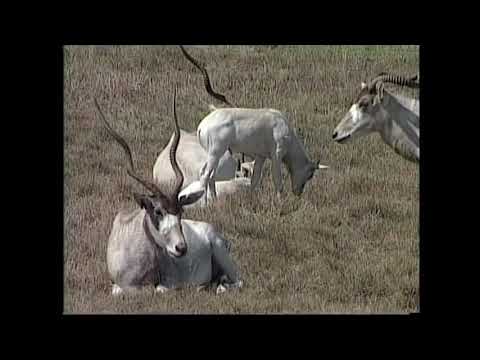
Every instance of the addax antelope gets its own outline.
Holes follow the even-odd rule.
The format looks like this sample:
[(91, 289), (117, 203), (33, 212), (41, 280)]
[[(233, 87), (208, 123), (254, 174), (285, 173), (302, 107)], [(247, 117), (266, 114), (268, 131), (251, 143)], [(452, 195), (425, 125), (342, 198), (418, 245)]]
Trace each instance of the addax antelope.
[(173, 110), (175, 123), (175, 137), (170, 152), (170, 163), (176, 176), (174, 190), (170, 196), (166, 194), (154, 183), (141, 178), (135, 171), (130, 148), (126, 141), (111, 128), (95, 99), (95, 104), (107, 131), (122, 147), (126, 154), (129, 165), (127, 174), (145, 187), (151, 194), (142, 194), (134, 193), (134, 198), (138, 206), (136, 210), (123, 210), (116, 215), (109, 238), (107, 252), (107, 265), (113, 283), (112, 294), (116, 295), (128, 290), (133, 290), (145, 286), (154, 286), (157, 292), (163, 292), (168, 289), (181, 287), (187, 284), (197, 285), (201, 287), (217, 284), (217, 294), (229, 287), (241, 287), (242, 283), (236, 266), (229, 255), (230, 243), (218, 233), (212, 225), (204, 222), (182, 219), (182, 211), (184, 206), (194, 203), (203, 195), (203, 191), (199, 191), (179, 200), (178, 197), (184, 178), (176, 160), (177, 147), (181, 136), (177, 120), (175, 102), (176, 91), (175, 90)]
[(404, 158), (413, 162), (420, 162), (420, 101), (399, 95), (395, 95), (384, 89), (384, 82), (414, 88), (419, 88), (419, 82), (417, 76), (407, 78), (385, 74), (380, 74), (367, 84), (362, 83), (362, 88), (353, 105), (335, 129), (332, 138), (339, 143), (344, 143), (377, 131), (385, 143), (391, 147), (398, 154)]
[[(254, 158), (254, 165), (251, 184), (252, 190), (256, 188), (260, 180), (263, 166), (266, 159), (271, 159), (273, 180), (278, 196), (283, 190), (281, 164), (285, 164), (290, 176), (293, 194), (301, 195), (307, 182), (311, 179), (317, 170), (327, 167), (309, 159), (304, 147), (289, 124), (285, 114), (275, 109), (252, 109), (235, 107), (216, 109), (212, 107), (213, 111), (202, 120), (197, 128), (197, 134), (200, 144), (208, 152), (208, 158), (201, 170), (200, 181), (207, 197), (207, 185), (213, 199), (216, 195), (214, 179), (215, 171), (220, 159), (227, 150), (242, 153)], [(204, 66), (200, 65), (182, 46), (182, 53), (202, 72), (207, 92), (216, 98), (230, 105), (224, 96), (213, 91), (208, 74)]]

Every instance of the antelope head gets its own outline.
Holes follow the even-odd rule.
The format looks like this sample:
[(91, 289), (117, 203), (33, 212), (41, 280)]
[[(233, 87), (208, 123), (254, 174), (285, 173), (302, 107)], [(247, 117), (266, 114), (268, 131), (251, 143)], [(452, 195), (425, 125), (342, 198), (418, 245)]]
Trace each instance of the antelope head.
[(145, 187), (150, 192), (146, 194), (134, 193), (134, 198), (137, 204), (146, 211), (146, 217), (144, 221), (144, 225), (145, 231), (150, 232), (156, 244), (167, 251), (168, 255), (175, 257), (179, 257), (184, 256), (187, 252), (187, 245), (184, 236), (181, 224), (181, 219), (184, 206), (196, 202), (203, 194), (203, 190), (199, 190), (178, 201), (178, 195), (183, 185), (184, 177), (180, 169), (176, 160), (176, 154), (180, 138), (180, 132), (176, 112), (176, 88), (174, 94), (173, 108), (175, 127), (175, 135), (170, 151), (170, 162), (176, 176), (173, 194), (168, 195), (163, 193), (157, 185), (140, 177), (136, 172), (133, 163), (131, 149), (127, 143), (110, 125), (107, 121), (95, 98), (95, 105), (101, 116), (104, 126), (108, 132), (121, 146), (125, 152), (129, 165), (127, 170), (127, 174)]
[(339, 143), (344, 143), (356, 138), (361, 137), (375, 131), (375, 127), (384, 113), (383, 103), (384, 99), (384, 83), (388, 83), (415, 88), (419, 87), (418, 75), (408, 78), (381, 73), (367, 84), (362, 82), (361, 86), (361, 90), (355, 101), (347, 113), (340, 122), (335, 129), (332, 138)]

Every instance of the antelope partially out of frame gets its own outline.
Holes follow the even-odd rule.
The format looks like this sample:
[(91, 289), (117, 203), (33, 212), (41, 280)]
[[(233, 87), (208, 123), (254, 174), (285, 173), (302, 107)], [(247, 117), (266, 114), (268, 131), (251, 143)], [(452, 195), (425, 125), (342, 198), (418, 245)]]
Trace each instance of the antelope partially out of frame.
[(176, 90), (173, 108), (175, 124), (175, 136), (170, 152), (170, 163), (176, 176), (173, 194), (169, 196), (163, 193), (157, 185), (141, 178), (135, 171), (130, 148), (126, 141), (111, 128), (95, 99), (95, 104), (107, 131), (122, 147), (127, 156), (129, 167), (127, 174), (145, 187), (152, 194), (142, 194), (134, 193), (134, 198), (140, 208), (130, 211), (125, 209), (116, 215), (109, 238), (107, 252), (107, 265), (113, 283), (112, 294), (117, 295), (124, 291), (137, 289), (143, 286), (154, 285), (156, 292), (163, 292), (171, 288), (177, 288), (189, 284), (197, 285), (201, 288), (213, 284), (217, 285), (217, 293), (225, 291), (227, 287), (242, 287), (236, 266), (229, 256), (229, 243), (208, 223), (182, 219), (182, 211), (184, 206), (194, 203), (203, 195), (203, 191), (199, 191), (179, 200), (178, 195), (185, 179), (176, 160), (177, 147), (181, 136), (178, 125), (175, 103)]
[[(212, 198), (216, 198), (216, 192), (214, 179), (215, 171), (220, 159), (228, 150), (245, 154), (254, 158), (254, 165), (250, 189), (254, 190), (259, 183), (263, 166), (266, 159), (271, 159), (273, 181), (278, 196), (282, 193), (283, 189), (281, 170), (281, 164), (284, 163), (290, 175), (293, 194), (301, 195), (307, 182), (312, 178), (316, 170), (328, 167), (310, 160), (302, 144), (289, 124), (285, 114), (274, 109), (223, 108), (217, 109), (212, 106), (213, 111), (202, 120), (196, 129), (199, 142), (208, 154), (208, 158), (201, 170), (200, 182), (205, 191), (204, 197), (208, 197), (207, 186)], [(200, 65), (184, 48), (180, 46), (185, 57), (202, 71), (207, 92), (212, 96), (230, 105), (224, 96), (213, 91), (208, 74), (204, 66)]]
[(348, 112), (335, 129), (332, 138), (339, 143), (344, 143), (377, 131), (385, 143), (391, 147), (398, 154), (410, 161), (419, 163), (420, 159), (420, 101), (399, 95), (395, 95), (384, 89), (384, 82), (414, 88), (420, 88), (417, 76), (407, 78), (385, 74), (381, 74), (367, 84), (362, 83), (362, 90)]

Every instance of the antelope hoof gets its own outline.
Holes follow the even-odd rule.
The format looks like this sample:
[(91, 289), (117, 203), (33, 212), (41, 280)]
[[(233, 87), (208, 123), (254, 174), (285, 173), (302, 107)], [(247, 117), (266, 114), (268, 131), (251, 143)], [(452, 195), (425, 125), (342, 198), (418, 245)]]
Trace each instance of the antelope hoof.
[(223, 285), (219, 285), (216, 290), (216, 293), (217, 295), (225, 292), (226, 291), (226, 287)]
[(243, 287), (243, 282), (244, 281), (240, 280), (238, 281), (233, 284), (232, 285), (233, 288), (235, 288), (239, 289)]
[(123, 293), (123, 289), (121, 288), (116, 284), (115, 283), (112, 287), (112, 294), (113, 296), (117, 296)]
[(161, 285), (157, 285), (159, 286), (156, 286), (155, 291), (157, 293), (161, 293), (161, 294), (165, 293), (169, 290), (168, 288)]
[(243, 281), (241, 280), (236, 281), (238, 282), (228, 284), (224, 284), (225, 287), (229, 289), (239, 289), (243, 287)]

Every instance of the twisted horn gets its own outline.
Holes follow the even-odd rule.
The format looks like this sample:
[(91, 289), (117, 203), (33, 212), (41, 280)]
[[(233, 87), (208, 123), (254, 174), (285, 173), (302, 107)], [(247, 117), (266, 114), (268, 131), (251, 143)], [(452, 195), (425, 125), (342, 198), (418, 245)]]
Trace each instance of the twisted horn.
[(178, 165), (176, 158), (176, 154), (180, 138), (180, 131), (176, 111), (176, 88), (175, 86), (174, 93), (173, 106), (173, 110), (175, 126), (175, 130), (174, 139), (170, 151), (169, 156), (171, 165), (176, 176), (174, 191), (172, 196), (172, 200), (176, 202), (178, 197), (178, 195), (181, 190), (183, 184), (184, 178), (183, 174)]
[(166, 198), (159, 188), (155, 184), (145, 180), (141, 178), (135, 171), (132, 156), (131, 150), (128, 144), (111, 126), (107, 121), (95, 97), (94, 101), (95, 105), (101, 116), (104, 125), (109, 134), (121, 145), (127, 156), (127, 159), (130, 167), (127, 171), (128, 175), (137, 181), (154, 194), (160, 196), (158, 197)]
[(391, 83), (396, 85), (409, 87), (412, 88), (419, 88), (419, 82), (418, 75), (415, 75), (408, 78), (396, 75), (392, 75), (384, 73), (380, 73), (379, 75), (370, 82), (370, 90), (379, 82)]
[(219, 100), (232, 107), (236, 107), (230, 103), (225, 97), (224, 95), (215, 92), (212, 88), (209, 76), (205, 66), (203, 66), (198, 62), (186, 51), (182, 45), (179, 45), (180, 48), (185, 57), (196, 67), (200, 70), (203, 76), (204, 80), (205, 87), (207, 91), (210, 95), (218, 100)]

